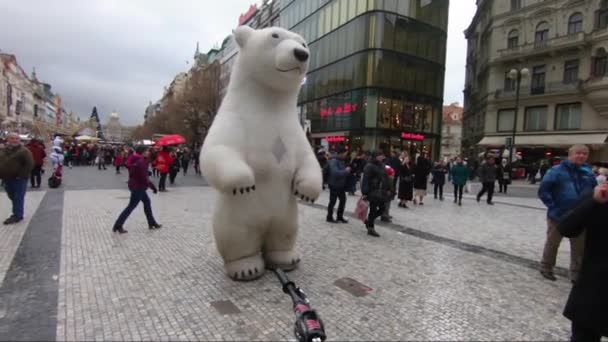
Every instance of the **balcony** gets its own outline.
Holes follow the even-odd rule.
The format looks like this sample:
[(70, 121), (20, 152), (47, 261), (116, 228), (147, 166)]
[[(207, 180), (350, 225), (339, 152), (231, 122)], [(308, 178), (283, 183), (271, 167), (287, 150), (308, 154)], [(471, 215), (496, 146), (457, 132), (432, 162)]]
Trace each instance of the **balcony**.
[(604, 116), (608, 116), (608, 77), (593, 77), (583, 82), (582, 87), (587, 100), (591, 105), (600, 115)]
[(608, 39), (608, 28), (604, 28), (600, 29), (597, 29), (592, 32), (590, 36), (590, 39), (592, 42), (603, 41), (607, 39)]
[[(537, 96), (552, 95), (583, 94), (583, 82), (579, 79), (577, 82), (573, 83), (553, 82), (545, 83), (544, 87), (539, 87), (531, 88), (530, 85), (522, 86), (520, 90), (520, 98), (524, 98)], [(498, 89), (494, 95), (494, 99), (499, 101), (514, 100), (515, 98), (515, 90)]]
[(498, 50), (497, 62), (506, 62), (541, 55), (552, 55), (560, 51), (584, 47), (590, 43), (589, 35), (582, 32), (558, 37), (543, 41), (534, 42), (510, 48)]

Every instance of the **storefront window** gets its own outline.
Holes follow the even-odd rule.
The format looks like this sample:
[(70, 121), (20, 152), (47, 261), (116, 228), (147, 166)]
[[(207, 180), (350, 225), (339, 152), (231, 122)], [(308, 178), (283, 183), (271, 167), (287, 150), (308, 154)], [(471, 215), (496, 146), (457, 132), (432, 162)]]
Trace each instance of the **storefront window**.
[(392, 124), (392, 128), (400, 130), (404, 127), (402, 118), (403, 116), (404, 102), (400, 99), (393, 99), (392, 102), (392, 111), (391, 116)]
[(391, 99), (384, 97), (380, 97), (378, 104), (378, 110), (379, 114), (378, 127), (383, 128), (391, 128)]

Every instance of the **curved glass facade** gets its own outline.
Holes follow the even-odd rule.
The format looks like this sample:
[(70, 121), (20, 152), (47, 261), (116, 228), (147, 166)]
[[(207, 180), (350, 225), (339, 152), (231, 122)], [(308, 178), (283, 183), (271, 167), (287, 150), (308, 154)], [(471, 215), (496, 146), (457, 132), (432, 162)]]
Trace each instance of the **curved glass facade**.
[(309, 43), (311, 54), (309, 73), (300, 93), (299, 102), (303, 120), (310, 120), (312, 136), (316, 145), (327, 143), (344, 143), (353, 148), (373, 149), (385, 144), (398, 148), (409, 149), (412, 153), (427, 152), (434, 156), (439, 154), (445, 66), (447, 17), (449, 0), (282, 0), (281, 25), (304, 36)]

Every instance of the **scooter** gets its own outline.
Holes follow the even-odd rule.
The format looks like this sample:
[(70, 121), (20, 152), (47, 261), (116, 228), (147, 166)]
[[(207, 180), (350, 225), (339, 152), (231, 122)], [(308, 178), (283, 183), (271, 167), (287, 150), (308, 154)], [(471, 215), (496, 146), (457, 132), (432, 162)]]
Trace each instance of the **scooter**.
[(275, 269), (274, 271), (278, 277), (284, 293), (288, 294), (291, 298), (293, 303), (293, 308), (296, 318), (294, 329), (296, 339), (300, 342), (322, 342), (326, 340), (326, 336), (323, 323), (316, 311), (311, 308), (310, 303), (303, 291), (296, 286), (294, 282), (290, 281), (282, 269)]

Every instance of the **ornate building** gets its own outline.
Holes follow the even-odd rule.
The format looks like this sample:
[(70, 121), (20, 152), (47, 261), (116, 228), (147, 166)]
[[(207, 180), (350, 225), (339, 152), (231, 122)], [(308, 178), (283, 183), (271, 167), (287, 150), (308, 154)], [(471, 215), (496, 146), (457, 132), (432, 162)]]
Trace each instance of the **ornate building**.
[(120, 122), (119, 114), (115, 112), (112, 112), (108, 121), (104, 128), (104, 135), (106, 140), (111, 141), (123, 141), (125, 137), (123, 134), (123, 128)]

